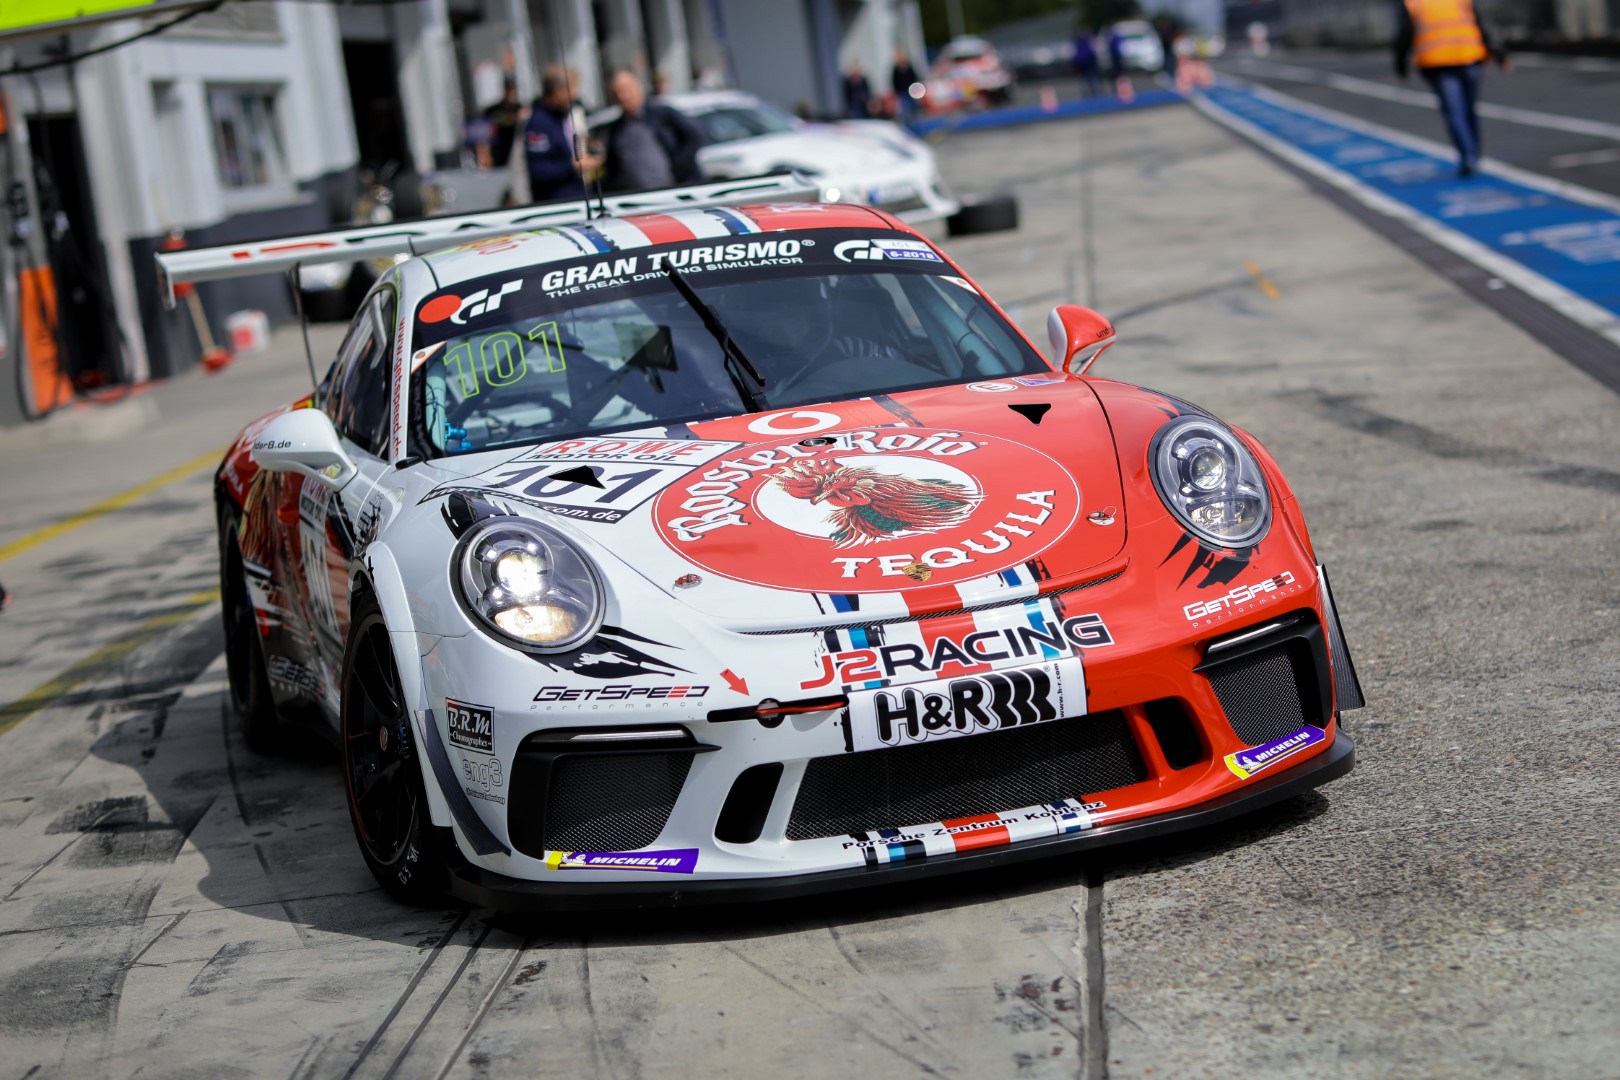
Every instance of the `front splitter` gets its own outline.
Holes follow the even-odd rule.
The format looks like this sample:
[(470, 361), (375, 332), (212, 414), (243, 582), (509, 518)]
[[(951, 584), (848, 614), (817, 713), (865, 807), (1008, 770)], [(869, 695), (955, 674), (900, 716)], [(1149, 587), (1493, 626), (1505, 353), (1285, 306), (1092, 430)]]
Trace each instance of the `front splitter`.
[(451, 896), (469, 905), (508, 911), (560, 911), (667, 908), (707, 904), (747, 903), (796, 897), (989, 868), (1169, 834), (1212, 825), (1311, 790), (1352, 771), (1356, 747), (1339, 724), (1335, 740), (1326, 751), (1297, 766), (1256, 781), (1231, 794), (1186, 809), (1062, 835), (908, 861), (788, 876), (735, 879), (601, 882), (572, 880), (534, 881), (511, 878), (463, 862), (452, 868)]

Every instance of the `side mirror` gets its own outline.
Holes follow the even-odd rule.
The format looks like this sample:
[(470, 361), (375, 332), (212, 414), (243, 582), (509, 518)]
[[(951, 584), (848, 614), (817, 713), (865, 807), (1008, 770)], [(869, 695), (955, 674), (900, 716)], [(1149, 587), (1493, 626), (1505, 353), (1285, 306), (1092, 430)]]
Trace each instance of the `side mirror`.
[(299, 473), (335, 490), (342, 488), (357, 472), (354, 462), (342, 447), (338, 434), (330, 419), (317, 408), (301, 408), (287, 412), (267, 423), (256, 436), (252, 445), (252, 458), (259, 467), (268, 471)]
[(1083, 374), (1104, 350), (1116, 342), (1116, 331), (1104, 316), (1092, 309), (1077, 305), (1057, 305), (1046, 320), (1052, 358), (1062, 370), (1071, 374)]

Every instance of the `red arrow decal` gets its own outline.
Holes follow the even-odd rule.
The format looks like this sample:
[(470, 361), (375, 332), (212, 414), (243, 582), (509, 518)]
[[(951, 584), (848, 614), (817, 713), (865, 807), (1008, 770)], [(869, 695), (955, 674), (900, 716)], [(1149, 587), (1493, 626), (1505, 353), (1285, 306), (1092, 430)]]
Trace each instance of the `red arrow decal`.
[(748, 693), (748, 687), (745, 679), (737, 675), (728, 668), (721, 674), (731, 688), (738, 693), (745, 695)]

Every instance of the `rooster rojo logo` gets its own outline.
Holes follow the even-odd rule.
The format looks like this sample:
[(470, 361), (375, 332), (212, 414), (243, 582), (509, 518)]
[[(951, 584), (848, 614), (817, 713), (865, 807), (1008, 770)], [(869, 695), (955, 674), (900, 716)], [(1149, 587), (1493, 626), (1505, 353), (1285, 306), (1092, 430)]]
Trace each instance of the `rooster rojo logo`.
[(1079, 494), (1072, 476), (1044, 453), (1011, 441), (970, 433), (904, 427), (874, 432), (835, 432), (811, 447), (790, 439), (744, 448), (664, 490), (655, 506), (655, 521), (662, 538), (683, 557), (716, 574), (778, 588), (831, 593), (885, 592), (955, 583), (989, 575), (1034, 558), (1062, 536), (1076, 519)]

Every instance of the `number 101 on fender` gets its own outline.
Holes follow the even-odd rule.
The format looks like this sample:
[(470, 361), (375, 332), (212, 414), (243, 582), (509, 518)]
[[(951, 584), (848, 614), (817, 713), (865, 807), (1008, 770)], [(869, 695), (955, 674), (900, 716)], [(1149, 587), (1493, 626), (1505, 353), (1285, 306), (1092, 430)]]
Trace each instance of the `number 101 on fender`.
[(973, 735), (1084, 714), (1087, 709), (1082, 659), (1072, 656), (1020, 668), (850, 693), (849, 712), (850, 748), (857, 751), (916, 744), (940, 739)]

